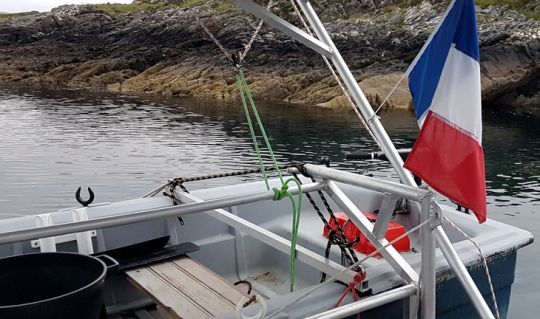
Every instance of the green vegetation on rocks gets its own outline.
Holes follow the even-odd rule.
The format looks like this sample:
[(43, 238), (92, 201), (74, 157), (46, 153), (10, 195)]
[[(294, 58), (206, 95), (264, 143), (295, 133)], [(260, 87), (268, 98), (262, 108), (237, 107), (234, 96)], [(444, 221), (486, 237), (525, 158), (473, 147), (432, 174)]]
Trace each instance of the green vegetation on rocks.
[[(167, 8), (176, 8), (181, 9), (195, 7), (210, 2), (207, 0), (187, 0), (169, 1), (165, 0), (161, 1), (137, 0), (130, 4), (109, 3), (99, 4), (91, 4), (87, 6), (108, 14), (130, 14), (150, 11), (154, 11)], [(235, 6), (227, 1), (223, 1), (218, 7), (218, 12), (225, 11), (228, 6)]]
[[(197, 0), (187, 0), (183, 1), (135, 1), (131, 4), (106, 3), (102, 4), (91, 4), (86, 6), (88, 7), (109, 14), (132, 14), (136, 13), (161, 10), (162, 9), (182, 9), (191, 8), (206, 4), (209, 4), (212, 9), (217, 13), (223, 13), (232, 10), (238, 10), (238, 9), (232, 0), (219, 1)], [(0, 14), (0, 20), (2, 17)]]
[(228, 0), (230, 1), (225, 0), (227, 1), (223, 1), (213, 8), (217, 11), (215, 12), (221, 13), (226, 12), (232, 10), (238, 10), (238, 8), (233, 2), (233, 1)]
[(505, 5), (514, 10), (528, 17), (533, 19), (540, 20), (540, 2), (537, 0), (475, 0), (476, 4), (482, 7), (487, 7), (493, 5)]
[[(196, 21), (193, 10), (185, 10), (195, 6), (204, 23), (230, 52), (243, 50), (259, 20), (235, 7), (231, 0), (138, 0), (128, 5), (71, 5), (55, 8), (49, 13), (39, 13), (0, 19), (0, 83), (67, 88), (86, 88), (123, 92), (140, 92), (170, 96), (194, 96), (228, 100), (238, 98), (232, 66)], [(371, 103), (377, 107), (392, 89), (440, 19), (450, 0), (318, 0), (312, 2)], [(521, 2), (515, 7), (502, 1), (478, 0), (483, 99), (488, 103), (501, 103), (506, 106), (526, 106), (529, 110), (540, 103), (540, 23), (519, 12), (525, 8), (532, 13), (538, 6), (535, 1)], [(338, 86), (320, 56), (277, 31), (264, 25), (245, 61), (247, 79), (256, 98), (321, 106), (336, 109), (350, 109)], [(402, 81), (387, 103), (387, 107), (409, 108), (411, 104), (406, 82)], [(274, 13), (298, 25), (299, 21), (287, 0), (275, 0)], [(263, 6), (269, 0), (257, 0)]]
[(12, 13), (4, 13), (0, 12), (0, 20), (5, 20), (22, 17), (35, 14), (39, 13), (36, 11), (33, 11), (31, 12)]
[(93, 4), (88, 6), (90, 7), (108, 14), (127, 14), (143, 12), (148, 11), (154, 11), (164, 7), (166, 5), (159, 3), (143, 3), (127, 4), (107, 3), (102, 4)]

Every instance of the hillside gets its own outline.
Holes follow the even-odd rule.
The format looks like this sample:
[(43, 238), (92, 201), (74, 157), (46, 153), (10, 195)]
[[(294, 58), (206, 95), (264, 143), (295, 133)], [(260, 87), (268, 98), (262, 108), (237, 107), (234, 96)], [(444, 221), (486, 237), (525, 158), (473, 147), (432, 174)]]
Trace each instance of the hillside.
[[(186, 95), (228, 100), (237, 97), (233, 68), (195, 20), (194, 11), (230, 52), (241, 50), (249, 39), (257, 22), (253, 17), (241, 11), (228, 1), (182, 0), (137, 0), (131, 5), (101, 5), (63, 6), (46, 13), (19, 14), (12, 16), (0, 15), (0, 85), (36, 85), (65, 88), (81, 88), (125, 92), (140, 92), (165, 95)], [(357, 0), (339, 1), (319, 0), (316, 7), (340, 50), (373, 104), (378, 105), (399, 79), (424, 42), (447, 5), (448, 1), (386, 0)], [(536, 1), (510, 0), (479, 0), (478, 15), (481, 44), (483, 94), (485, 103), (536, 111), (540, 108), (540, 6)], [(340, 109), (344, 108), (344, 99), (322, 60), (318, 55), (270, 28), (264, 26), (245, 61), (246, 74), (256, 97), (295, 103), (314, 104)], [(411, 101), (404, 82), (388, 102), (388, 107), (409, 107)], [(281, 0), (271, 9), (277, 14), (298, 25), (298, 20), (288, 1)]]

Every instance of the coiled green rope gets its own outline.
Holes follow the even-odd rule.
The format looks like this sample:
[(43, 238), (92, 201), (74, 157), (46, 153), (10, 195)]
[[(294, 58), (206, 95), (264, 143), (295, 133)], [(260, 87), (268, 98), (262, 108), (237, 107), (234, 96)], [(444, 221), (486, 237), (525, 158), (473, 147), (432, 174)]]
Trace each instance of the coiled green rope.
[[(237, 85), (239, 90), (243, 108), (246, 118), (252, 140), (258, 159), (259, 164), (265, 183), (267, 189), (270, 190), (268, 178), (263, 161), (261, 151), (258, 142), (251, 116), (250, 109), (254, 116), (274, 167), (277, 172), (282, 185), (281, 188), (273, 188), (274, 194), (274, 200), (281, 200), (286, 197), (290, 198), (293, 214), (292, 222), (291, 239), (290, 266), (290, 291), (292, 292), (294, 288), (296, 267), (296, 248), (298, 233), (300, 219), (302, 194), (300, 182), (295, 178), (284, 179), (279, 167), (265, 130), (261, 119), (248, 86), (244, 75), (241, 69), (237, 68), (238, 71), (236, 77)], [(296, 201), (288, 190), (288, 183), (295, 182), (299, 190), (298, 197)]]

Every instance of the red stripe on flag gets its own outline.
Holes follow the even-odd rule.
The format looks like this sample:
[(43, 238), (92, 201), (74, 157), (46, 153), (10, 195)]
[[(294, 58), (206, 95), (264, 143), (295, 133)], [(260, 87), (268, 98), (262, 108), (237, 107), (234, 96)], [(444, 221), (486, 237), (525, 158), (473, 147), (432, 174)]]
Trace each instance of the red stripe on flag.
[(435, 190), (462, 206), (472, 210), (480, 223), (485, 222), (487, 214), (486, 199), (484, 157), (481, 145), (473, 138), (466, 133), (448, 123), (430, 110), (425, 121), (415, 144), (405, 163), (404, 167), (417, 175)]

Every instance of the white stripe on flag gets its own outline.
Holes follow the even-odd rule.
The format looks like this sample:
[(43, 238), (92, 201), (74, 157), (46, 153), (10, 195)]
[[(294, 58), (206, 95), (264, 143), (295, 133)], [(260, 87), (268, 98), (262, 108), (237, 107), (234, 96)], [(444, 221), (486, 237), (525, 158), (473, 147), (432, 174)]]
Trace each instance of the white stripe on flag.
[(446, 61), (430, 108), (429, 109), (468, 134), (481, 144), (482, 140), (481, 90), (480, 79), (480, 65), (476, 60), (456, 49), (454, 44), (450, 50)]

